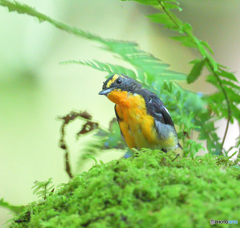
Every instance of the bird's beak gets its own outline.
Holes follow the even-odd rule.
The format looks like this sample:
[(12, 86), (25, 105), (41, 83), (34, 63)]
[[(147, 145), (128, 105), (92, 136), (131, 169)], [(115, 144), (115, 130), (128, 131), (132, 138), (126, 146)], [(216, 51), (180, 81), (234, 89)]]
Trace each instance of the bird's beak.
[(99, 95), (106, 95), (107, 96), (113, 89), (112, 88), (108, 88), (108, 89), (103, 90), (99, 92)]

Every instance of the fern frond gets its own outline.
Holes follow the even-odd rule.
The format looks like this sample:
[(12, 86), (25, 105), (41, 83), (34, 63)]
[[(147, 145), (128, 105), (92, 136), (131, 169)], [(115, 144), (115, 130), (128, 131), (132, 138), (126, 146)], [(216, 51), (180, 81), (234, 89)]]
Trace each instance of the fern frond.
[(136, 43), (132, 42), (128, 42), (110, 41), (109, 40), (105, 42), (106, 49), (111, 51), (117, 54), (121, 57), (126, 61), (130, 63), (138, 69), (139, 69), (146, 74), (147, 78), (147, 82), (149, 85), (153, 85), (153, 82), (159, 81), (160, 83), (164, 81), (165, 80), (184, 80), (186, 79), (185, 75), (169, 70), (169, 65), (164, 63), (150, 54), (144, 51), (140, 50), (138, 45)]
[(112, 65), (114, 64), (100, 62), (96, 60), (80, 61), (82, 60), (70, 60), (68, 61), (64, 61), (59, 64), (79, 64), (91, 67), (92, 68), (101, 71), (110, 73), (109, 74), (109, 75), (117, 73), (119, 74), (123, 74), (133, 78), (137, 78), (137, 77), (134, 71), (124, 67), (117, 65)]
[[(201, 55), (203, 59), (193, 61), (193, 66), (191, 71), (187, 78), (187, 82), (190, 83), (194, 82), (200, 75), (202, 70), (205, 66), (215, 79), (209, 78), (208, 77), (208, 81), (216, 87), (220, 92), (216, 95), (221, 95), (222, 100), (218, 98), (220, 97), (209, 96), (207, 102), (213, 113), (219, 119), (227, 117), (227, 121), (225, 130), (220, 149), (220, 151), (224, 151), (223, 147), (229, 127), (229, 123), (233, 121), (233, 118), (239, 122), (239, 112), (237, 108), (240, 99), (239, 92), (235, 92), (238, 89), (239, 83), (235, 76), (230, 72), (225, 71), (226, 67), (223, 66), (216, 61), (213, 57), (213, 52), (207, 42), (198, 39), (193, 33), (191, 25), (183, 22), (173, 13), (173, 9), (179, 8), (179, 4), (177, 0), (158, 0), (154, 1), (132, 0), (140, 3), (150, 5), (158, 9), (159, 9), (160, 13), (147, 16), (153, 21), (162, 24), (167, 28), (174, 31), (179, 33), (180, 35), (174, 37), (174, 39), (180, 42), (185, 46), (197, 49)], [(215, 149), (219, 151), (219, 147)], [(223, 100), (225, 104), (223, 106)], [(204, 128), (208, 128), (205, 125)]]
[(59, 21), (55, 20), (48, 16), (44, 14), (25, 4), (19, 3), (18, 1), (0, 0), (0, 6), (7, 7), (10, 13), (11, 12), (16, 12), (19, 14), (25, 14), (36, 18), (40, 21), (38, 22), (47, 22), (51, 24), (59, 29), (87, 39), (90, 39), (96, 41), (100, 41), (103, 39), (102, 38), (98, 36), (82, 30), (78, 28), (70, 26)]
[[(135, 76), (137, 75), (129, 70), (122, 69), (124, 68), (117, 66), (116, 65), (115, 70), (119, 70), (121, 71), (116, 71), (113, 73), (121, 73), (123, 70), (128, 76), (136, 78), (141, 82), (147, 84), (151, 86), (158, 86), (165, 80), (185, 80), (186, 78), (183, 74), (179, 73), (169, 70), (169, 65), (162, 62), (150, 54), (139, 49), (139, 46), (134, 42), (127, 42), (114, 40), (104, 39), (98, 36), (75, 27), (73, 27), (53, 19), (25, 4), (22, 4), (16, 1), (12, 2), (8, 0), (0, 0), (0, 5), (7, 7), (11, 11), (15, 11), (21, 14), (26, 14), (38, 18), (41, 23), (45, 21), (62, 30), (76, 35), (84, 38), (99, 42), (103, 45), (103, 49), (107, 50), (119, 55), (123, 59), (135, 67), (140, 76), (139, 77)], [(88, 64), (85, 61), (85, 65), (91, 66), (95, 69), (102, 70), (103, 65), (99, 67), (95, 65), (101, 65), (101, 63), (95, 61), (95, 63)], [(111, 63), (107, 66), (113, 69), (114, 67)], [(109, 70), (105, 69), (105, 71), (109, 72)]]

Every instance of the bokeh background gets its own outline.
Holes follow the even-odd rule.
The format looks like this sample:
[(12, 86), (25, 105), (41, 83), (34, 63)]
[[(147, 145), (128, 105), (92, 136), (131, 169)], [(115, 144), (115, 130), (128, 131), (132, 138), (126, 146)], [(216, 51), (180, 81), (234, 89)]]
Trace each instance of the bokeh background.
[[(72, 110), (86, 110), (92, 114), (94, 119), (102, 125), (107, 128), (109, 120), (114, 116), (113, 104), (103, 97), (98, 96), (105, 74), (84, 66), (76, 65), (60, 65), (59, 62), (67, 60), (81, 60), (96, 59), (100, 61), (120, 64), (124, 63), (112, 55), (100, 49), (98, 44), (61, 31), (46, 23), (38, 23), (37, 19), (27, 16), (9, 12), (4, 8), (0, 7), (0, 168), (0, 197), (13, 204), (24, 205), (36, 199), (31, 188), (35, 180), (46, 180), (52, 177), (55, 184), (67, 182), (68, 178), (64, 170), (64, 163), (63, 152), (58, 146), (60, 123), (57, 117), (68, 113)], [(196, 52), (182, 46), (168, 37), (172, 34), (161, 26), (151, 23), (144, 15), (153, 12), (151, 8), (132, 2), (123, 2), (116, 0), (74, 0), (70, 1), (64, 0), (21, 0), (22, 3), (26, 3), (51, 17), (106, 38), (122, 40), (136, 41), (144, 51), (149, 52), (170, 65), (173, 70), (188, 73), (192, 67), (187, 63), (198, 56)], [(180, 0), (183, 11), (178, 16), (183, 20), (191, 24), (197, 37), (208, 42), (214, 51), (216, 60), (224, 65), (228, 66), (239, 78), (240, 66), (239, 62), (240, 54), (240, 2), (236, 0), (225, 1), (221, 0)], [(68, 127), (68, 141), (71, 146), (71, 160), (74, 168), (82, 148), (87, 141), (86, 137), (76, 141), (74, 135), (81, 125), (81, 121), (77, 121)], [(190, 86), (184, 85), (188, 89), (205, 93), (213, 92), (214, 88), (205, 83), (203, 77)], [(237, 124), (231, 126), (225, 146), (227, 148), (232, 145), (239, 131)], [(113, 150), (96, 158), (105, 161), (120, 157), (122, 153)], [(8, 210), (0, 208), (0, 228), (12, 215)], [(218, 133), (222, 137), (225, 125), (224, 120), (216, 124), (219, 126)], [(86, 170), (94, 163), (90, 160), (80, 171)]]

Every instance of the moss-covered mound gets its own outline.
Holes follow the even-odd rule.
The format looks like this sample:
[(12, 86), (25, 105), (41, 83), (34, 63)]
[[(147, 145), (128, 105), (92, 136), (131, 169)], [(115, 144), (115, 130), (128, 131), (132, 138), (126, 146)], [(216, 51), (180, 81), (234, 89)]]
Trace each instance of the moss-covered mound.
[(219, 158), (208, 155), (194, 160), (186, 159), (171, 161), (173, 155), (165, 154), (154, 151), (149, 151), (141, 154), (137, 157), (113, 161), (106, 164), (96, 165), (89, 171), (77, 176), (57, 193), (48, 197), (45, 201), (38, 204), (35, 203), (25, 208), (25, 211), (15, 217), (11, 227), (125, 227), (208, 227), (211, 219), (220, 220), (240, 220), (240, 171), (230, 166)]

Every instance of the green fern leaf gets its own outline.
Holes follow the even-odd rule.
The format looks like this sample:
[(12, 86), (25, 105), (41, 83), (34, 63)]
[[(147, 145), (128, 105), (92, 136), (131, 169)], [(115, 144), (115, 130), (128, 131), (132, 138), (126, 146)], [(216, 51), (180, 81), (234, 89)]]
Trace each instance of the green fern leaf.
[(206, 41), (200, 41), (200, 43), (208, 49), (211, 54), (214, 54), (210, 46), (209, 45)]
[(20, 206), (12, 205), (5, 201), (3, 200), (5, 199), (0, 199), (0, 207), (2, 207), (10, 210), (15, 213), (18, 213), (22, 211), (24, 207), (25, 206)]
[(162, 5), (167, 9), (178, 9), (179, 11), (183, 11), (182, 10), (179, 6), (179, 5), (178, 1), (174, 0), (120, 0), (123, 1), (133, 1), (137, 2), (141, 4), (147, 5), (159, 8), (160, 7), (160, 3), (159, 3), (160, 1)]
[[(131, 42), (127, 42), (107, 41), (109, 42), (105, 42), (106, 48), (119, 55), (126, 61), (130, 63), (138, 69), (142, 70), (146, 75), (147, 81), (149, 85), (154, 80), (154, 81), (158, 80), (161, 84), (164, 80), (185, 80), (186, 76), (180, 73), (179, 73), (169, 70), (169, 65), (162, 62), (161, 61), (150, 54), (139, 49), (138, 45), (135, 43)], [(151, 81), (151, 76), (155, 78)]]
[(176, 37), (172, 37), (172, 39), (176, 40), (180, 42), (181, 42), (182, 45), (193, 48), (197, 48), (198, 47), (196, 43), (188, 36), (174, 36)]
[(100, 71), (107, 72), (110, 74), (119, 74), (128, 75), (129, 77), (136, 78), (136, 74), (131, 70), (118, 65), (114, 65), (109, 63), (103, 63), (96, 60), (87, 61), (83, 61), (77, 60), (79, 61), (74, 60), (71, 60), (67, 61), (61, 62), (61, 64), (79, 64), (88, 66)]
[(237, 78), (234, 76), (235, 75), (222, 69), (220, 71), (220, 75), (221, 77), (229, 79), (233, 81), (238, 82)]
[(146, 0), (148, 1), (144, 0), (120, 0), (123, 1), (133, 1), (137, 2), (141, 4), (153, 6), (158, 6), (159, 5), (159, 1), (157, 0)]
[(48, 22), (59, 29), (85, 38), (100, 42), (102, 41), (102, 38), (98, 36), (84, 31), (78, 28), (74, 27), (68, 25), (53, 19), (48, 16), (44, 14), (39, 12), (33, 8), (25, 4), (20, 3), (16, 1), (12, 2), (8, 0), (0, 0), (0, 5), (8, 8), (9, 11), (14, 12), (14, 11), (20, 14), (25, 14), (30, 16), (35, 17), (41, 22)]
[(168, 15), (162, 13), (158, 13), (158, 14), (149, 15), (146, 17), (151, 18), (149, 19), (153, 22), (164, 24), (165, 27), (173, 30), (179, 30), (179, 27), (177, 26), (176, 25), (169, 17)]
[(203, 68), (205, 64), (205, 61), (207, 60), (203, 59), (200, 60), (198, 59), (195, 60), (190, 63), (193, 63), (194, 65), (190, 73), (187, 78), (187, 81), (189, 84), (195, 81), (200, 75)]
[[(4, 6), (12, 10), (22, 14), (26, 14), (37, 18), (42, 21), (46, 21), (58, 28), (67, 32), (69, 32), (81, 37), (85, 38), (99, 42), (105, 46), (103, 48), (117, 54), (121, 57), (126, 61), (130, 63), (138, 69), (136, 70), (142, 74), (140, 75), (145, 75), (150, 86), (154, 80), (158, 82), (155, 84), (161, 84), (165, 80), (185, 80), (186, 77), (182, 74), (172, 71), (168, 70), (168, 65), (163, 63), (151, 55), (139, 49), (138, 45), (133, 42), (128, 42), (118, 41), (103, 39), (100, 37), (71, 26), (65, 24), (51, 18), (45, 15), (26, 5), (16, 2), (18, 1), (11, 2), (7, 0), (0, 0), (0, 5)], [(126, 73), (128, 76), (137, 78), (137, 76), (127, 69)], [(88, 64), (96, 69), (101, 69), (95, 65), (100, 65), (100, 62), (94, 62), (97, 64)], [(117, 73), (125, 70), (116, 65), (118, 72), (113, 73)], [(108, 73), (110, 71), (105, 69)], [(155, 79), (151, 78), (155, 77)], [(110, 66), (113, 67), (113, 65)]]

